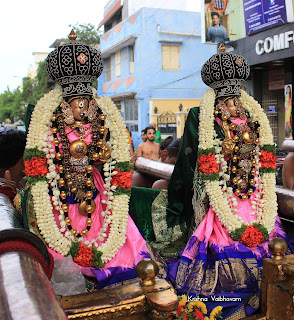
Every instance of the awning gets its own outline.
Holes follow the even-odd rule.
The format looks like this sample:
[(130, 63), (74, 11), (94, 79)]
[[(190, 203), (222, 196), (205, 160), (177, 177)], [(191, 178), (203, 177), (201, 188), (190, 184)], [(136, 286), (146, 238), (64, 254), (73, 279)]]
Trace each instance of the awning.
[(116, 94), (118, 95), (109, 96), (109, 98), (110, 98), (114, 101), (119, 101), (123, 100), (134, 99), (134, 98), (137, 93), (135, 92), (126, 92), (128, 93)]
[(121, 4), (121, 0), (118, 0), (117, 2), (110, 10), (105, 16), (101, 22), (99, 24), (98, 29), (105, 24), (105, 22), (109, 20), (122, 6)]
[(136, 40), (136, 36), (132, 35), (131, 35), (113, 46), (107, 49), (102, 52), (101, 53), (103, 59), (105, 59), (109, 57), (112, 54), (119, 50), (120, 50), (125, 47), (130, 46), (134, 44)]

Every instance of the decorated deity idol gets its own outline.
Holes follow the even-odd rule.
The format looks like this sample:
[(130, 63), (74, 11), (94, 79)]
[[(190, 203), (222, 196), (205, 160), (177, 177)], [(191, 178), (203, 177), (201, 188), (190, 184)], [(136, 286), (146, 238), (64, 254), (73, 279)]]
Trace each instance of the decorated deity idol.
[[(25, 153), (25, 170), (30, 188), (26, 192), (23, 208), (24, 221), (27, 228), (41, 237), (46, 243), (54, 258), (72, 255), (74, 262), (80, 266), (83, 274), (97, 278), (99, 288), (114, 282), (135, 277), (135, 265), (142, 259), (150, 256), (145, 242), (128, 214), (130, 192), (133, 168), (130, 162), (129, 143), (125, 125), (118, 110), (109, 98), (99, 98), (94, 95), (91, 85), (99, 76), (103, 70), (101, 55), (97, 50), (83, 43), (75, 41), (76, 35), (70, 34), (70, 43), (65, 43), (49, 54), (46, 63), (49, 76), (63, 88), (55, 88), (39, 100), (32, 115)], [(97, 167), (103, 167), (101, 174)]]
[[(262, 260), (270, 255), (267, 242), (275, 237), (285, 237), (277, 212), (277, 199), (275, 191), (275, 145), (269, 122), (261, 106), (241, 88), (242, 83), (248, 78), (250, 71), (247, 61), (240, 55), (223, 51), (211, 57), (204, 65), (201, 72), (204, 83), (211, 87), (202, 98), (199, 108), (192, 108), (187, 120), (183, 137), (183, 145), (169, 183), (167, 209), (159, 215), (160, 209), (153, 211), (158, 220), (157, 227), (167, 231), (173, 241), (186, 232), (191, 218), (197, 224), (178, 262), (170, 266), (170, 274), (178, 292), (206, 299), (208, 311), (217, 305), (224, 306), (223, 315), (229, 319), (240, 319), (249, 315), (258, 308), (262, 266)], [(155, 203), (154, 208), (160, 208)]]

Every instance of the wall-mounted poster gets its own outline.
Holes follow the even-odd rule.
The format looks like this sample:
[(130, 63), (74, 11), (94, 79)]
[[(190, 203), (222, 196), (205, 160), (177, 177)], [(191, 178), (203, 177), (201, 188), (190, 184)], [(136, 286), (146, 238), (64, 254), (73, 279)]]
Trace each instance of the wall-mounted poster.
[(230, 22), (229, 15), (230, 11), (229, 4), (229, 0), (204, 0), (205, 20), (205, 42), (222, 43), (229, 41), (229, 28)]
[(243, 0), (244, 11), (245, 21), (246, 35), (250, 35), (252, 34), (287, 22), (287, 18), (285, 0)]
[(288, 139), (292, 139), (292, 96), (292, 84), (288, 84), (284, 86), (285, 105), (285, 138)]

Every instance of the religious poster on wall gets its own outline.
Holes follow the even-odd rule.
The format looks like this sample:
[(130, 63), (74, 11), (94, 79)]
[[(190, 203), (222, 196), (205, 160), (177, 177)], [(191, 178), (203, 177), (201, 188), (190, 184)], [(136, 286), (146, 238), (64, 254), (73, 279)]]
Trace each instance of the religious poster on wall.
[(285, 0), (243, 0), (244, 11), (245, 21), (246, 35), (250, 35), (252, 34), (287, 22), (287, 18)]
[(205, 42), (219, 43), (223, 43), (229, 41), (230, 19), (229, 12), (230, 14), (230, 7), (229, 0), (204, 0), (205, 24)]
[(285, 105), (285, 138), (288, 139), (292, 139), (292, 115), (292, 84), (286, 84), (284, 87)]

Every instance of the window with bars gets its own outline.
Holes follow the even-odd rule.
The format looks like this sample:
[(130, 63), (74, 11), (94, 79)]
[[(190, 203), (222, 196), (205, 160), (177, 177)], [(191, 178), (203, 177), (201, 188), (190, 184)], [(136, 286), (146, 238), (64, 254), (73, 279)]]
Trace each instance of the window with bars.
[(138, 132), (138, 104), (137, 100), (134, 99), (124, 100), (124, 120), (126, 125), (130, 132)]

